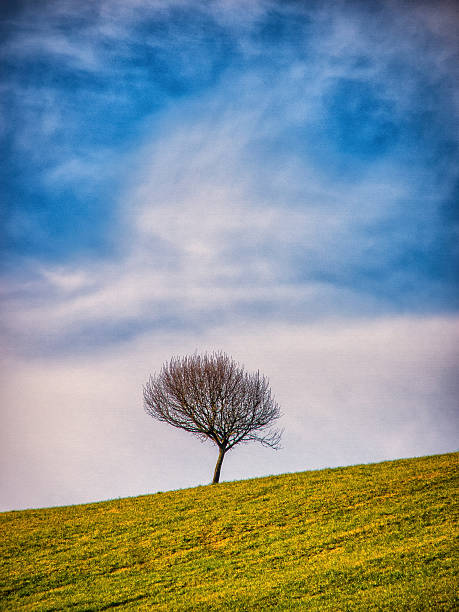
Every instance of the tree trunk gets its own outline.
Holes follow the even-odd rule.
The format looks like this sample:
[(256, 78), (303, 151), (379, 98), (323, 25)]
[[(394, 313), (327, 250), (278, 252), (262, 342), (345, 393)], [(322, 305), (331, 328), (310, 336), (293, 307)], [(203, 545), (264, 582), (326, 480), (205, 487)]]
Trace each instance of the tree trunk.
[(221, 469), (222, 464), (225, 453), (225, 449), (222, 447), (220, 447), (219, 454), (214, 473), (212, 484), (215, 484), (219, 482)]

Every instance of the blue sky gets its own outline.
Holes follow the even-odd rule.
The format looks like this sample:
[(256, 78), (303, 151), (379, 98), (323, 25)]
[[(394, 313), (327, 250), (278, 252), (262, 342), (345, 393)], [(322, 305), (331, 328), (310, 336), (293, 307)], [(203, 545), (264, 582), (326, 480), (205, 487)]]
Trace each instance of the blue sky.
[[(458, 10), (454, 2), (299, 2), (218, 0), (196, 4), (188, 0), (14, 3), (2, 3), (1, 85), (2, 193), (2, 318), (4, 389), (5, 508), (71, 503), (207, 482), (215, 451), (149, 420), (141, 411), (141, 383), (174, 353), (220, 349), (269, 376), (284, 411), (284, 450), (275, 453), (253, 447), (234, 452), (223, 469), (223, 479), (453, 450), (457, 444), (456, 383), (458, 320)], [(183, 456), (175, 458), (175, 444), (183, 446)]]

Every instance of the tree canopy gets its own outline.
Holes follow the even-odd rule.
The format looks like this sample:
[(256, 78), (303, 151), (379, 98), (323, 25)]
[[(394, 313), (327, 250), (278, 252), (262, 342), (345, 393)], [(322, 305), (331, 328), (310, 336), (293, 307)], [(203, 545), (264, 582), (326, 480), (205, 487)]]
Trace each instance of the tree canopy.
[(222, 351), (209, 354), (175, 357), (163, 365), (159, 373), (151, 376), (144, 388), (144, 405), (146, 412), (156, 419), (194, 434), (202, 440), (209, 439), (219, 447), (219, 456), (214, 474), (213, 483), (219, 482), (221, 466), (225, 453), (238, 444), (254, 441), (273, 448), (279, 448), (281, 431), (270, 427), (280, 416), (280, 409), (271, 392), (268, 379), (259, 372), (248, 373), (243, 366), (237, 363)]

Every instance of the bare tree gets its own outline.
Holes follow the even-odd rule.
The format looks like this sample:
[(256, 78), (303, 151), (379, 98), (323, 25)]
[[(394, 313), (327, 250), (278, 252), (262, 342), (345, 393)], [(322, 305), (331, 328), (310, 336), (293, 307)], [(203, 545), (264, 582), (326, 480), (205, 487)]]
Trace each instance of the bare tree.
[(273, 448), (279, 448), (281, 431), (269, 428), (280, 415), (279, 407), (272, 396), (268, 380), (258, 372), (250, 373), (224, 353), (218, 352), (209, 354), (176, 357), (165, 363), (158, 375), (151, 376), (143, 391), (145, 411), (153, 417), (196, 435), (202, 440), (209, 439), (219, 447), (219, 454), (213, 477), (213, 484), (219, 482), (221, 467), (225, 454), (239, 443), (254, 441)]

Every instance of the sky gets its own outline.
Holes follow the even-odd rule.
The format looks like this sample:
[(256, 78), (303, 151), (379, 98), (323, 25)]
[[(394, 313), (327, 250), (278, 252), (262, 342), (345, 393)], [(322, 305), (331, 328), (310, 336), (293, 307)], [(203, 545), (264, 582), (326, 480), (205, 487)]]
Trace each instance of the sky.
[(282, 411), (283, 447), (277, 451), (252, 444), (235, 447), (224, 459), (222, 481), (454, 451), (458, 448), (459, 245), (459, 74), (458, 5), (450, 1), (310, 2), (271, 0), (104, 0), (4, 1), (1, 7), (0, 79), (1, 199), (1, 510), (73, 504), (208, 484), (217, 458), (217, 448), (147, 416), (142, 407), (142, 384), (172, 356), (222, 349), (249, 369), (265, 373)]

